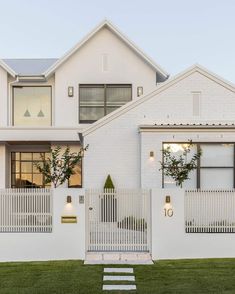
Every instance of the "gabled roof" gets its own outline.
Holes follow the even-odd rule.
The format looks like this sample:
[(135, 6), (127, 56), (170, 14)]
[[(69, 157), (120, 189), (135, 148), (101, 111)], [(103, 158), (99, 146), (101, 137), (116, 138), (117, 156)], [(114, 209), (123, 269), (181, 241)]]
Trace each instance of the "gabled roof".
[(15, 77), (17, 75), (15, 71), (10, 67), (9, 66), (9, 65), (2, 60), (0, 58), (0, 66), (8, 72), (11, 76)]
[(93, 132), (97, 129), (109, 123), (109, 122), (131, 110), (154, 97), (185, 78), (196, 72), (197, 72), (205, 76), (209, 79), (215, 82), (229, 90), (235, 93), (235, 85), (227, 81), (198, 64), (195, 64), (189, 68), (173, 77), (158, 86), (156, 90), (144, 96), (130, 102), (113, 112), (94, 123), (86, 129), (83, 133), (84, 136), (88, 135), (88, 134)]
[(59, 59), (51, 58), (40, 58), (38, 59), (3, 59), (3, 62), (8, 65), (8, 67), (12, 69), (17, 75), (24, 76), (39, 76), (41, 75)]
[(169, 74), (164, 70), (149, 57), (144, 53), (131, 41), (118, 30), (110, 21), (106, 20), (105, 20), (100, 24), (86, 36), (77, 44), (54, 64), (47, 70), (44, 73), (46, 77), (47, 77), (54, 73), (59, 66), (60, 66), (71, 56), (78, 50), (88, 41), (98, 32), (103, 28), (107, 28), (115, 34), (139, 56), (146, 62), (154, 69), (156, 70), (158, 77), (159, 75), (160, 80), (166, 80), (169, 76)]

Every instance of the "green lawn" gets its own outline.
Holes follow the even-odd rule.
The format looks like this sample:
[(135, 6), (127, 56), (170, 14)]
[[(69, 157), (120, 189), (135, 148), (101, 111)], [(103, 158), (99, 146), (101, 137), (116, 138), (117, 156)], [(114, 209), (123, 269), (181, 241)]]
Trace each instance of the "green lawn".
[[(3, 294), (54, 294), (66, 294), (119, 293), (117, 292), (105, 292), (101, 291), (102, 285), (103, 266), (91, 266), (85, 265), (80, 261), (56, 261), (54, 262), (9, 263), (0, 263), (0, 293)], [(154, 265), (140, 266), (134, 266), (134, 271), (136, 276), (137, 288), (137, 293), (147, 294), (152, 293), (156, 294), (161, 293), (174, 293), (185, 294), (198, 293), (202, 294), (207, 293), (235, 293), (235, 259), (209, 259), (207, 260), (199, 260), (157, 261)]]

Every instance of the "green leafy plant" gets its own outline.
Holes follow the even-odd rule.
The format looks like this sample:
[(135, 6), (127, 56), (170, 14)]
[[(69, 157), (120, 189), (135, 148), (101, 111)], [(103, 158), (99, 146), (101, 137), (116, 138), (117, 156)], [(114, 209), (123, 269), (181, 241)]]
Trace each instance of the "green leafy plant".
[(137, 218), (133, 216), (126, 216), (128, 217), (124, 217), (124, 219), (119, 222), (118, 223), (118, 228), (121, 228), (130, 230), (143, 231), (147, 229), (147, 223), (144, 218)]
[(158, 170), (162, 170), (165, 176), (168, 176), (174, 179), (176, 185), (182, 187), (183, 182), (188, 179), (189, 179), (189, 176), (190, 172), (197, 168), (197, 162), (203, 152), (200, 149), (192, 156), (190, 160), (188, 159), (188, 155), (191, 151), (191, 149), (193, 145), (191, 140), (190, 139), (189, 144), (184, 144), (182, 148), (183, 148), (182, 153), (181, 155), (176, 156), (172, 154), (170, 146), (167, 146), (167, 148), (162, 150), (163, 155), (163, 159), (162, 163), (160, 160), (161, 168)]
[(74, 173), (74, 168), (81, 160), (85, 151), (88, 149), (88, 144), (85, 148), (81, 148), (79, 152), (70, 152), (70, 148), (67, 146), (62, 154), (62, 146), (58, 146), (53, 149), (51, 148), (50, 152), (52, 156), (45, 159), (41, 156), (42, 162), (36, 162), (35, 165), (39, 172), (43, 174), (44, 178), (44, 184), (52, 183), (55, 188), (61, 185), (71, 177)]
[(105, 182), (104, 186), (104, 190), (107, 189), (115, 189), (113, 182), (110, 175), (108, 175)]

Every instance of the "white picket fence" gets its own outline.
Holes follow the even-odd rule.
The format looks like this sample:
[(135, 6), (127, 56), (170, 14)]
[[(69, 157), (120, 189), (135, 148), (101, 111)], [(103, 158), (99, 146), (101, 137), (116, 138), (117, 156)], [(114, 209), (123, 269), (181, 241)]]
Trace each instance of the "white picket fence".
[(90, 189), (86, 191), (86, 204), (87, 228), (87, 251), (148, 251), (150, 246), (150, 191), (139, 189), (120, 189), (116, 190), (108, 189), (104, 190)]
[(235, 233), (235, 190), (189, 190), (185, 192), (185, 231), (188, 233)]
[(0, 189), (0, 232), (29, 232), (33, 233), (40, 232), (40, 233), (45, 232), (45, 233), (52, 232), (52, 193), (50, 189)]

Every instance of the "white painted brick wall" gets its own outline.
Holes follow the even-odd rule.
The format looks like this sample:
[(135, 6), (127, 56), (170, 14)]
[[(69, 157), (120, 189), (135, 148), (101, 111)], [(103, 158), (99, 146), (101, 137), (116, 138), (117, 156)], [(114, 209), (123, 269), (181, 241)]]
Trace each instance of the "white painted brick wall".
[[(235, 136), (233, 132), (224, 134), (222, 132), (214, 133), (177, 134), (174, 139), (172, 135), (160, 135), (156, 133), (139, 135), (138, 126), (143, 124), (166, 123), (174, 123), (206, 122), (210, 123), (218, 122), (222, 123), (228, 121), (233, 122), (235, 117), (235, 93), (234, 93), (197, 72), (179, 82), (158, 95), (108, 123), (85, 137), (85, 142), (90, 144), (89, 150), (86, 154), (84, 162), (84, 182), (86, 187), (102, 187), (108, 174), (111, 174), (116, 187), (161, 187), (161, 174), (158, 170), (160, 166), (158, 162), (161, 158), (161, 147), (162, 142), (167, 140), (184, 141), (190, 139), (204, 141), (235, 141)], [(196, 119), (192, 115), (192, 91), (202, 91), (201, 117)], [(149, 151), (155, 151), (156, 157), (153, 163), (148, 162)]]

